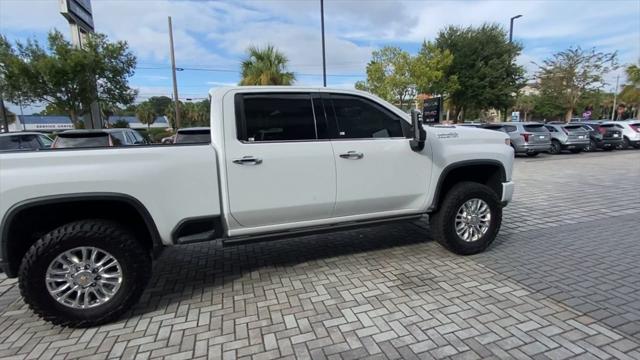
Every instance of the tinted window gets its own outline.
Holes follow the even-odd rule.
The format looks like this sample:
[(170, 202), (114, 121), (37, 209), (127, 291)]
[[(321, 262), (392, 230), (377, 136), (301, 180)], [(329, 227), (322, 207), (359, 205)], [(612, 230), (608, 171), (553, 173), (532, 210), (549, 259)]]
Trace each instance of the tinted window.
[(524, 125), (524, 129), (529, 132), (547, 132), (544, 125), (540, 124), (535, 124), (533, 125)]
[(548, 131), (552, 132), (556, 132), (558, 131), (554, 128), (556, 127), (550, 126), (544, 126), (546, 127)]
[(1, 137), (0, 138), (0, 150), (15, 150), (20, 148), (20, 140), (18, 136), (3, 136)]
[(244, 111), (243, 120), (238, 129), (238, 139), (248, 141), (279, 141), (316, 139), (315, 119), (310, 95), (304, 94), (270, 94), (268, 95), (243, 95), (243, 102)]
[(195, 131), (191, 131), (179, 132), (176, 136), (175, 143), (210, 143), (211, 141), (210, 130), (199, 130)]
[(69, 136), (59, 135), (55, 142), (56, 148), (64, 148), (87, 147), (105, 147), (109, 146), (108, 134), (104, 133), (98, 134), (92, 134), (88, 136)]
[(134, 139), (134, 142), (137, 142), (141, 144), (147, 143), (146, 142), (142, 136), (141, 134), (134, 130), (132, 130), (131, 133)]
[(21, 143), (20, 147), (23, 149), (38, 149), (40, 148), (40, 144), (36, 135), (24, 135), (22, 136), (21, 137)]
[(517, 127), (512, 125), (505, 125), (505, 127), (504, 127), (507, 132), (515, 132), (517, 129)]
[(352, 96), (332, 95), (332, 100), (336, 118), (338, 133), (338, 138), (378, 138), (403, 137), (401, 119), (395, 116), (378, 105), (372, 102), (362, 98)]

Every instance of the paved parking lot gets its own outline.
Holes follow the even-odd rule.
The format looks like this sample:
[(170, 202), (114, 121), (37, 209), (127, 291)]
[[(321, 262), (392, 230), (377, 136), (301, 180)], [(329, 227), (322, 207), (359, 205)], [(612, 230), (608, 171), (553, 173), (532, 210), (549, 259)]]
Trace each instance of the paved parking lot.
[(309, 358), (351, 359), (356, 358), (440, 359), (519, 358), (640, 359), (640, 150), (621, 152), (517, 158), (515, 176), (518, 186), (514, 201), (505, 211), (503, 229), (496, 243), (486, 253), (468, 257), (453, 256), (430, 239), (427, 223), (398, 224), (338, 234), (315, 236), (228, 248), (205, 244), (173, 248), (165, 252), (155, 267), (152, 282), (137, 307), (120, 322), (92, 329), (63, 329), (38, 320), (19, 298), (15, 282), (0, 275), (0, 357), (27, 358), (220, 358), (232, 359)]

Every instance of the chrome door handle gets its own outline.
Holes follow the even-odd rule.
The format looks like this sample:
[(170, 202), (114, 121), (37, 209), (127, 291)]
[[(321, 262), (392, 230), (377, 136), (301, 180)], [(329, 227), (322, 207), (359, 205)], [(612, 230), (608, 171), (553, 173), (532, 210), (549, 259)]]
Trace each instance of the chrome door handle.
[(262, 163), (262, 159), (256, 158), (252, 156), (245, 156), (241, 158), (233, 160), (233, 163), (243, 165), (257, 165)]
[(364, 156), (364, 154), (360, 152), (352, 151), (347, 151), (349, 152), (338, 155), (342, 158), (347, 159), (362, 159)]

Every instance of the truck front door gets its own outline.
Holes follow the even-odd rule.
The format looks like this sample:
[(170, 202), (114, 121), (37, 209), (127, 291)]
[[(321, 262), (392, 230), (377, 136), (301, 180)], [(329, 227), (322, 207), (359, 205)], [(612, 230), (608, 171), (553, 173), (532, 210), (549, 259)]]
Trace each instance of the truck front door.
[(364, 97), (347, 94), (331, 94), (330, 99), (324, 101), (332, 139), (337, 175), (337, 197), (333, 217), (379, 213), (386, 213), (385, 216), (395, 213), (399, 214), (422, 211), (427, 196), (431, 167), (431, 160), (425, 152), (413, 152), (405, 135), (408, 124), (402, 124), (403, 119), (378, 103)]

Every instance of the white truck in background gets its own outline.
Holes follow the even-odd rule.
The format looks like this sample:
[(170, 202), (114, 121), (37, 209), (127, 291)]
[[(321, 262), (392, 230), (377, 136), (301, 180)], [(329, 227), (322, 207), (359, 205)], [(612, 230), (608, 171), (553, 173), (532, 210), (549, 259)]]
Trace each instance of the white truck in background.
[(421, 125), (417, 114), (410, 116), (371, 94), (352, 90), (297, 87), (230, 87), (211, 91), (211, 143), (167, 146), (147, 145), (125, 148), (64, 149), (29, 152), (7, 152), (0, 154), (0, 264), (9, 277), (18, 277), (22, 296), (34, 312), (54, 324), (76, 327), (99, 325), (119, 317), (138, 300), (150, 278), (152, 259), (165, 247), (202, 241), (221, 241), (226, 245), (330, 231), (402, 220), (415, 220), (429, 213), (433, 238), (456, 254), (474, 254), (485, 250), (495, 238), (501, 225), (502, 209), (511, 199), (514, 185), (511, 180), (514, 152), (505, 133), (465, 127)]

